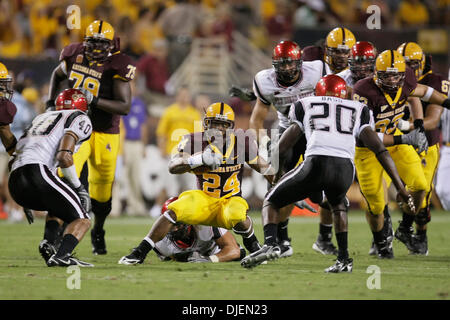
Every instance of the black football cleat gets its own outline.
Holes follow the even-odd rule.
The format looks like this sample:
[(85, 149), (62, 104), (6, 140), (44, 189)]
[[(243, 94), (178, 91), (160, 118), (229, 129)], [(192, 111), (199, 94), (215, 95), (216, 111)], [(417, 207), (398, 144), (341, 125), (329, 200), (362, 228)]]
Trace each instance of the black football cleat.
[(410, 251), (414, 251), (412, 244), (413, 227), (412, 226), (408, 228), (404, 227), (400, 222), (400, 224), (396, 231), (395, 232), (395, 238), (404, 243), (408, 250)]
[(247, 256), (243, 259), (241, 261), (241, 265), (245, 268), (251, 268), (259, 265), (266, 261), (274, 260), (280, 258), (281, 251), (279, 247), (280, 246), (274, 245), (276, 246), (269, 246), (265, 244), (261, 249)]
[(421, 255), (428, 256), (428, 250), (427, 235), (425, 234), (423, 235), (414, 235), (413, 234), (411, 243), (412, 249), (411, 251), (410, 249), (410, 254), (417, 255)]
[(123, 256), (118, 262), (118, 264), (128, 265), (132, 265), (141, 264), (143, 263), (146, 257), (138, 248), (134, 248), (132, 252), (128, 255), (127, 256)]
[(57, 266), (66, 267), (74, 265), (82, 267), (94, 267), (94, 265), (86, 262), (84, 262), (75, 257), (70, 253), (68, 253), (62, 257), (56, 257), (56, 254), (52, 255), (47, 262), (47, 267), (52, 267)]
[(56, 251), (55, 247), (51, 244), (45, 239), (41, 241), (39, 245), (39, 251), (42, 257), (45, 261), (47, 263), (51, 256), (55, 254), (56, 252)]
[(329, 267), (324, 270), (327, 273), (337, 273), (346, 272), (351, 273), (353, 268), (353, 259), (349, 258), (346, 259), (341, 261), (342, 260), (337, 259), (334, 265), (333, 265)]
[(105, 232), (106, 231), (102, 230), (99, 232), (95, 232), (94, 228), (91, 231), (91, 236), (92, 252), (96, 255), (103, 255), (107, 254), (106, 246), (104, 236), (105, 236)]
[(390, 243), (386, 240), (384, 240), (383, 243), (376, 245), (378, 253), (378, 258), (383, 259), (393, 259), (394, 257), (393, 249), (392, 247), (392, 243)]

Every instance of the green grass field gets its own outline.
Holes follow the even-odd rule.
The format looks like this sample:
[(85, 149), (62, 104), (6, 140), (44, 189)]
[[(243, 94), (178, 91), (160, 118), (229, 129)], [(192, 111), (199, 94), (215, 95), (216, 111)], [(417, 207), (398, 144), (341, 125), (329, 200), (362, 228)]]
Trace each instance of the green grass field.
[[(245, 299), (407, 299), (449, 299), (450, 285), (450, 213), (434, 211), (428, 234), (430, 256), (410, 256), (402, 243), (394, 242), (395, 259), (386, 261), (367, 255), (372, 239), (363, 212), (354, 211), (349, 214), (349, 242), (350, 254), (354, 260), (354, 269), (352, 274), (326, 274), (322, 271), (334, 262), (333, 257), (320, 255), (310, 248), (318, 233), (318, 218), (290, 218), (289, 233), (293, 239), (294, 255), (287, 259), (281, 259), (250, 270), (242, 268), (238, 262), (215, 264), (193, 264), (170, 262), (160, 262), (154, 253), (150, 253), (143, 265), (133, 266), (118, 265), (117, 261), (141, 241), (154, 221), (146, 218), (110, 218), (106, 224), (106, 237), (108, 252), (107, 256), (95, 256), (91, 255), (90, 236), (86, 236), (76, 249), (77, 256), (81, 259), (95, 264), (95, 268), (81, 268), (81, 288), (71, 290), (65, 285), (70, 275), (65, 268), (47, 268), (38, 252), (38, 244), (42, 237), (44, 221), (40, 219), (30, 226), (25, 222), (14, 224), (4, 221), (0, 222), (0, 299), (158, 299), (162, 300), (181, 299), (197, 300), (222, 299), (236, 300)], [(366, 271), (369, 265), (377, 265), (381, 271), (381, 289), (368, 290), (366, 283), (369, 275)], [(257, 235), (262, 240), (261, 220), (258, 214), (253, 213)], [(399, 213), (395, 212), (392, 216), (395, 229), (398, 225)]]

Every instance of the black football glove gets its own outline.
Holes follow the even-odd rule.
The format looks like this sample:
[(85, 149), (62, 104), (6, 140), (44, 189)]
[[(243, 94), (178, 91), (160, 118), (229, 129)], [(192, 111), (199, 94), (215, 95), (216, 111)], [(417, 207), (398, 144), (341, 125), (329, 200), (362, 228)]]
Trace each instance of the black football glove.
[(89, 194), (86, 190), (83, 185), (81, 185), (77, 188), (74, 188), (74, 190), (77, 194), (79, 197), (83, 208), (85, 209), (86, 213), (88, 213), (90, 212), (92, 208), (91, 201)]
[(242, 88), (232, 85), (232, 86), (229, 90), (229, 95), (233, 97), (237, 97), (245, 101), (253, 101), (257, 99), (256, 95), (250, 90), (248, 89)]
[(34, 221), (34, 217), (31, 209), (25, 208), (23, 208), (25, 215), (29, 224), (32, 224)]
[(209, 258), (209, 257), (201, 255), (201, 254), (196, 251), (195, 251), (191, 254), (192, 255), (188, 257), (187, 262), (196, 263), (203, 263), (212, 262)]

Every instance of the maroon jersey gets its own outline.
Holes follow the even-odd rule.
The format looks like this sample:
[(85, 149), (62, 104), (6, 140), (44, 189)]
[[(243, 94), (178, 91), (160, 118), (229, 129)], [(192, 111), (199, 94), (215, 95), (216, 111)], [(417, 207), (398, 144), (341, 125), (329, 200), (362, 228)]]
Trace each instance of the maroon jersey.
[[(214, 198), (219, 198), (225, 196), (241, 196), (241, 189), (244, 166), (245, 162), (251, 164), (256, 163), (258, 155), (258, 147), (256, 141), (252, 138), (246, 135), (243, 130), (239, 129), (234, 131), (230, 141), (221, 148), (217, 148), (213, 145), (213, 149), (216, 153), (219, 152), (223, 155), (223, 164), (217, 169), (201, 174), (196, 174), (198, 189), (203, 191)], [(178, 146), (178, 151), (193, 155), (202, 152), (208, 146), (213, 144), (208, 141), (204, 132), (198, 132), (184, 136)]]
[[(123, 81), (131, 81), (134, 77), (136, 68), (130, 57), (118, 51), (113, 53), (102, 63), (90, 63), (84, 55), (84, 50), (83, 43), (75, 43), (69, 45), (62, 50), (59, 61), (65, 61), (65, 70), (69, 80), (69, 86), (73, 88), (84, 88), (89, 90), (97, 97), (112, 100), (115, 98), (113, 87), (113, 83), (114, 79), (119, 79)], [(93, 126), (93, 130), (98, 132), (113, 133), (119, 133), (120, 115), (110, 113), (95, 107), (90, 109), (90, 116)]]
[(6, 125), (8, 125), (12, 123), (17, 110), (16, 106), (11, 101), (4, 99), (0, 99), (0, 124), (1, 126)]
[(306, 46), (302, 51), (302, 60), (304, 61), (308, 61), (319, 60), (324, 61), (324, 50), (322, 47), (316, 46)]
[[(448, 96), (450, 82), (439, 74), (435, 74), (430, 71), (424, 75), (421, 79), (419, 79), (418, 83), (429, 86), (443, 94)], [(426, 130), (426, 134), (428, 141), (429, 146), (434, 145), (440, 141), (440, 130), (437, 128), (430, 130)], [(429, 103), (422, 101), (423, 111), (425, 117), (427, 107), (428, 107)]]
[(394, 134), (399, 120), (403, 117), (406, 106), (405, 105), (407, 99), (417, 86), (416, 78), (412, 70), (407, 67), (406, 70), (404, 83), (401, 89), (399, 96), (394, 95), (392, 96), (381, 90), (376, 84), (372, 77), (364, 78), (356, 83), (353, 89), (353, 100), (356, 100), (366, 104), (373, 113), (376, 131), (387, 134)]

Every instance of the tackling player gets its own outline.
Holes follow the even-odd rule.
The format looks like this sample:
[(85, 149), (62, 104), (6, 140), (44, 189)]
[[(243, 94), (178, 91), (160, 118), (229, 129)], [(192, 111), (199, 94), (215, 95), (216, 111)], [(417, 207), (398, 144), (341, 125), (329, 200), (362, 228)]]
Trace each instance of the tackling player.
[(355, 149), (355, 139), (362, 140), (370, 149), (383, 167), (391, 177), (403, 201), (407, 202), (409, 207), (414, 207), (411, 196), (406, 190), (398, 174), (391, 157), (373, 129), (373, 120), (369, 108), (361, 103), (347, 99), (347, 87), (345, 81), (336, 75), (327, 75), (318, 82), (315, 88), (315, 97), (304, 98), (294, 103), (290, 110), (289, 117), (294, 123), (283, 133), (279, 143), (280, 158), (284, 158), (286, 152), (304, 133), (307, 141), (307, 148), (305, 154), (305, 159), (301, 165), (285, 174), (277, 184), (266, 195), (262, 209), (265, 240), (264, 246), (259, 250), (243, 259), (241, 265), (248, 268), (256, 266), (267, 260), (277, 259), (280, 255), (280, 250), (275, 240), (277, 236), (276, 222), (278, 218), (280, 209), (286, 205), (307, 197), (318, 203), (324, 200), (322, 195), (325, 194), (330, 210), (333, 212), (336, 236), (339, 250), (336, 263), (324, 271), (335, 273), (352, 271), (353, 261), (349, 256), (348, 249), (348, 231), (347, 212), (348, 208), (345, 202), (345, 196), (354, 178), (354, 168), (353, 161)]
[[(367, 104), (374, 114), (376, 131), (388, 135), (394, 135), (394, 141), (402, 141), (401, 133), (397, 128), (398, 121), (403, 117), (407, 98), (411, 96), (421, 98), (426, 101), (446, 106), (450, 106), (450, 100), (430, 87), (417, 83), (413, 71), (406, 67), (404, 59), (400, 53), (394, 50), (385, 50), (376, 59), (375, 74), (373, 78), (366, 78), (357, 82), (353, 90), (353, 99)], [(393, 258), (393, 252), (391, 244), (383, 233), (385, 200), (383, 181), (383, 170), (372, 153), (363, 145), (359, 143), (356, 148), (355, 161), (360, 188), (368, 204), (368, 210), (366, 216), (374, 236), (375, 244), (378, 250), (378, 256), (382, 258)], [(421, 165), (421, 161), (416, 151), (409, 145), (397, 145), (388, 148), (402, 179), (408, 187), (412, 194), (416, 208), (420, 208), (425, 194), (429, 189)], [(405, 231), (409, 230), (414, 219), (416, 212), (410, 212), (403, 206), (403, 219), (396, 233), (396, 237), (411, 249), (411, 236)], [(421, 108), (412, 108), (412, 113), (414, 117), (414, 127), (424, 133)]]
[(111, 210), (112, 187), (119, 148), (119, 128), (120, 116), (128, 114), (131, 104), (131, 91), (129, 82), (134, 78), (136, 68), (130, 58), (119, 51), (117, 38), (115, 41), (113, 27), (105, 21), (96, 20), (87, 27), (84, 42), (71, 44), (63, 49), (60, 56), (60, 63), (53, 72), (50, 83), (48, 107), (51, 107), (61, 82), (67, 79), (70, 87), (79, 88), (86, 94), (89, 105), (89, 113), (92, 120), (93, 130), (91, 138), (85, 142), (74, 157), (74, 163), (79, 177), (86, 160), (88, 164), (88, 171), (89, 193), (92, 200), (92, 210), (95, 216), (95, 222), (91, 232), (91, 241), (94, 254), (106, 254), (104, 223)]
[[(442, 106), (426, 102), (422, 102), (424, 120), (423, 124), (429, 147), (427, 153), (421, 156), (422, 160), (422, 166), (429, 189), (419, 211), (415, 217), (417, 229), (417, 234), (412, 237), (412, 253), (426, 255), (428, 254), (428, 245), (426, 232), (427, 228), (427, 224), (431, 219), (430, 204), (432, 188), (439, 157), (439, 148), (440, 132), (438, 128), (439, 123), (443, 110)], [(404, 58), (406, 63), (414, 72), (418, 83), (429, 86), (443, 94), (448, 95), (450, 82), (441, 75), (435, 73), (431, 70), (431, 66), (426, 66), (426, 57), (421, 47), (417, 44), (413, 42), (407, 42), (399, 46), (397, 50)], [(407, 121), (400, 119), (398, 127), (403, 131), (409, 131), (414, 126)], [(412, 232), (412, 230), (405, 230), (405, 232)]]
[[(72, 156), (80, 146), (82, 142), (88, 140), (92, 131), (92, 124), (86, 113), (88, 104), (84, 95), (80, 90), (72, 89), (67, 89), (58, 96), (56, 103), (56, 110), (44, 113), (36, 117), (17, 143), (16, 149), (10, 160), (11, 170), (8, 185), (12, 198), (20, 205), (34, 210), (47, 211), (50, 218), (59, 218), (68, 224), (65, 230), (60, 247), (57, 251), (50, 243), (40, 246), (40, 251), (49, 267), (76, 265), (84, 267), (92, 267), (93, 265), (73, 257), (72, 252), (90, 227), (90, 219), (88, 214), (91, 206), (89, 195), (77, 177)], [(55, 173), (57, 167), (61, 168), (63, 179), (59, 178)]]
[[(253, 252), (259, 250), (260, 246), (254, 232), (251, 218), (247, 216), (248, 204), (241, 196), (241, 188), (243, 172), (245, 163), (257, 171), (267, 173), (272, 171), (267, 163), (258, 155), (256, 142), (251, 135), (247, 135), (241, 130), (234, 130), (234, 110), (222, 101), (211, 105), (207, 109), (203, 124), (205, 131), (184, 136), (178, 146), (178, 152), (171, 160), (169, 164), (169, 171), (173, 174), (180, 174), (188, 172), (194, 173), (197, 179), (198, 189), (183, 192), (178, 199), (167, 206), (167, 210), (153, 225), (149, 233), (139, 245), (128, 255), (121, 258), (119, 263), (126, 264), (135, 264), (142, 263), (149, 251), (153, 249), (156, 243), (164, 238), (174, 225), (180, 222), (187, 225), (204, 225), (231, 229), (243, 237), (243, 244), (248, 251)], [(268, 181), (272, 180), (273, 175), (265, 175)]]
[[(153, 249), (158, 256), (163, 261), (173, 260), (181, 262), (226, 262), (239, 260), (245, 256), (245, 249), (241, 249), (234, 237), (228, 230), (222, 228), (200, 225), (188, 225), (178, 222), (162, 240), (156, 243)], [(162, 214), (168, 210), (167, 206), (178, 199), (178, 197), (172, 197), (165, 202), (161, 211)], [(122, 260), (125, 265), (127, 260)]]

